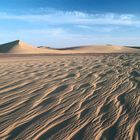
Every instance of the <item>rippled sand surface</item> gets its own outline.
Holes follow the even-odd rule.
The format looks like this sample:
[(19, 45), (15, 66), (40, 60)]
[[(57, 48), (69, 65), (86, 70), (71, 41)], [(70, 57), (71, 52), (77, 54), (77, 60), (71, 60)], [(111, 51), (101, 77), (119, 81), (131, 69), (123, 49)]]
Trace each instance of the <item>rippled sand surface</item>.
[(117, 55), (81, 56), (83, 55), (75, 56), (60, 56), (16, 57), (1, 57), (0, 60), (0, 140), (139, 140), (140, 138), (140, 56), (137, 54), (119, 54)]

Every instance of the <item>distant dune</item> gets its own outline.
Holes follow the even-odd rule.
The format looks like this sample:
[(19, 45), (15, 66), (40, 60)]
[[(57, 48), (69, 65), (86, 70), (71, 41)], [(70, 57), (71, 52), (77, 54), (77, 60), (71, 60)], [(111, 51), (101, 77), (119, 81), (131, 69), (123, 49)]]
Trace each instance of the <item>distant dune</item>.
[(132, 52), (132, 53), (140, 51), (140, 50), (139, 50), (135, 48), (131, 48), (122, 46), (118, 46), (104, 45), (90, 45), (86, 46), (80, 46), (63, 49), (59, 49), (61, 50), (73, 53), (125, 53)]
[(20, 54), (31, 54), (44, 53), (54, 53), (54, 51), (52, 52), (52, 50), (48, 48), (40, 48), (34, 47), (30, 45), (19, 40), (18, 40), (4, 44), (0, 45), (0, 53), (5, 53)]
[(23, 42), (19, 40), (17, 40), (15, 41), (0, 45), (0, 53), (4, 53), (17, 54), (38, 54), (42, 53), (57, 54), (68, 54), (85, 53), (131, 53), (140, 52), (140, 50), (136, 48), (132, 48), (120, 46), (104, 45), (97, 45), (81, 46), (72, 47), (60, 49), (56, 49), (48, 47), (40, 46), (42, 47), (34, 47)]

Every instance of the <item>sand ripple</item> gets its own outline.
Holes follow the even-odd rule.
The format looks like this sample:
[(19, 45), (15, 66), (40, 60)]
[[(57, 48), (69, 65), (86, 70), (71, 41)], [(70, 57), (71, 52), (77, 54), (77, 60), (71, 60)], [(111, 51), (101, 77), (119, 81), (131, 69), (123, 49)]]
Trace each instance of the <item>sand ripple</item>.
[(140, 140), (140, 56), (135, 54), (118, 54), (119, 55), (81, 56), (55, 56), (23, 57), (1, 58), (0, 63), (0, 139), (3, 140), (95, 140)]

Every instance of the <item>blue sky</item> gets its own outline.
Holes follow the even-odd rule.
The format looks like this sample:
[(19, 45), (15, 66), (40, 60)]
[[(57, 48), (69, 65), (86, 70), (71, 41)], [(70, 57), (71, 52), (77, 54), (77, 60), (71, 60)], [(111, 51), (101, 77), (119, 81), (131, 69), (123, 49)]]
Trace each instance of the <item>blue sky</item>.
[(29, 43), (33, 45), (47, 45), (53, 47), (63, 47), (92, 44), (105, 44), (128, 45), (133, 45), (140, 46), (140, 1), (136, 0), (114, 0), (116, 1), (110, 0), (19, 0), (7, 0), (1, 1), (0, 8), (0, 43), (3, 43), (14, 40), (19, 39)]

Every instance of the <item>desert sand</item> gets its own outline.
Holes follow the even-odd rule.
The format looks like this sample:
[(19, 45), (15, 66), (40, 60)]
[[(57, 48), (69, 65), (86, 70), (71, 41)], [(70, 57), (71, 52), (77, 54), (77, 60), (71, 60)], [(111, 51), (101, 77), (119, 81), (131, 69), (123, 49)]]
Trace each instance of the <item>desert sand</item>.
[[(10, 56), (5, 54), (0, 55), (0, 139), (3, 140), (139, 140), (140, 138), (140, 57), (139, 53), (135, 53), (136, 49), (121, 47), (115, 47), (115, 54), (111, 54), (112, 50), (101, 49), (101, 52), (97, 49), (91, 51), (97, 51), (104, 54), (93, 54), (91, 55), (82, 53), (77, 55), (71, 54), (55, 55), (56, 50), (52, 51), (54, 55), (15, 55), (20, 53), (27, 54), (33, 52), (38, 53), (38, 49), (32, 47), (19, 42), (15, 45), (6, 45), (14, 49), (9, 49), (4, 53), (10, 53)], [(92, 47), (82, 47), (71, 50), (58, 50), (58, 52), (75, 52), (76, 49), (79, 53), (82, 49), (88, 51)], [(40, 53), (45, 50), (40, 49)], [(133, 53), (128, 53), (131, 49)], [(106, 54), (107, 51), (111, 52)]]

